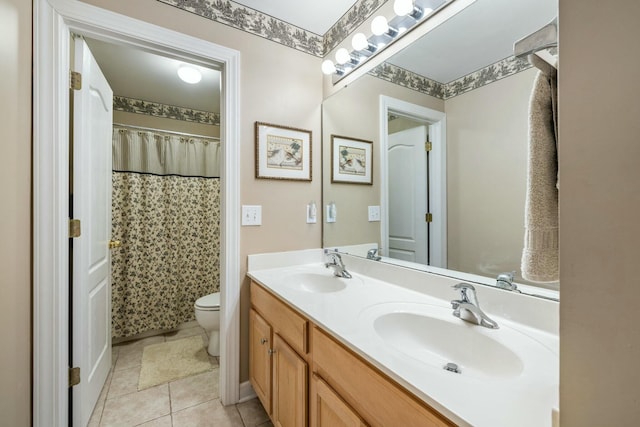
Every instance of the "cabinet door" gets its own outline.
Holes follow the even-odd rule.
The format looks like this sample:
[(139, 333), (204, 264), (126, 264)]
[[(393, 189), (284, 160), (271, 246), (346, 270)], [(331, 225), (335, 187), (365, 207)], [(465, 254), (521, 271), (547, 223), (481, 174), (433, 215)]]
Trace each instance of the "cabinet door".
[(307, 364), (277, 333), (274, 334), (273, 371), (273, 420), (275, 427), (303, 427), (307, 425)]
[(250, 323), (249, 327), (250, 341), (250, 362), (249, 366), (250, 370), (250, 382), (268, 414), (271, 414), (272, 395), (271, 356), (271, 341), (272, 331), (270, 325), (256, 312), (252, 309), (250, 312)]
[(353, 409), (344, 402), (333, 389), (330, 388), (321, 378), (314, 374), (311, 381), (310, 394), (310, 427), (365, 427), (367, 426)]

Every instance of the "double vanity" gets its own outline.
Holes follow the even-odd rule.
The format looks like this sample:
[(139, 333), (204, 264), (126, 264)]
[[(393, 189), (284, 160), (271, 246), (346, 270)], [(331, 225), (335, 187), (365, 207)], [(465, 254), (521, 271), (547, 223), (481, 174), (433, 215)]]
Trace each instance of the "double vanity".
[(251, 280), (250, 343), (250, 377), (252, 385), (275, 425), (290, 426), (492, 426), (552, 426), (552, 412), (558, 405), (558, 302), (480, 285), (461, 285), (458, 279), (346, 255), (328, 257), (320, 249), (249, 256), (249, 275)]

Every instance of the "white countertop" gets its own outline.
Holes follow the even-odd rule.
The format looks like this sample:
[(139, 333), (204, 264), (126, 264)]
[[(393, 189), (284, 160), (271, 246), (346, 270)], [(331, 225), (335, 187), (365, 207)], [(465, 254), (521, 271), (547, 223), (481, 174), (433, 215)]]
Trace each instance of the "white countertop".
[(249, 276), (297, 309), (312, 321), (440, 412), (459, 425), (483, 427), (515, 426), (522, 427), (552, 426), (552, 409), (558, 406), (558, 350), (557, 317), (558, 303), (480, 286), (476, 287), (481, 308), (498, 323), (501, 329), (492, 330), (455, 319), (464, 328), (478, 328), (473, 331), (503, 343), (517, 342), (516, 354), (523, 364), (517, 369), (511, 369), (506, 361), (503, 369), (500, 360), (483, 361), (468, 359), (490, 368), (477, 370), (462, 365), (462, 374), (451, 373), (434, 364), (426, 363), (415, 355), (407, 355), (385, 342), (375, 331), (372, 325), (376, 317), (387, 312), (418, 312), (425, 307), (449, 323), (451, 310), (450, 300), (459, 297), (451, 287), (458, 280), (346, 256), (342, 256), (348, 269), (353, 275), (352, 279), (334, 279), (343, 281), (346, 287), (340, 291), (324, 293), (308, 292), (293, 286), (286, 278), (299, 272), (331, 276), (332, 272), (323, 266), (321, 252), (313, 250), (276, 254), (252, 255), (249, 260)]

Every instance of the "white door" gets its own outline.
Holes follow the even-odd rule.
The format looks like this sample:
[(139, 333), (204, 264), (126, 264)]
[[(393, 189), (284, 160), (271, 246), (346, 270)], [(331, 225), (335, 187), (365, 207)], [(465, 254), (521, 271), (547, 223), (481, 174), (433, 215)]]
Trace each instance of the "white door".
[(428, 211), (428, 162), (425, 146), (427, 139), (427, 126), (421, 126), (390, 134), (388, 138), (388, 178), (389, 246), (387, 253), (389, 257), (428, 265), (429, 253), (428, 224), (425, 220), (425, 215)]
[(72, 365), (81, 369), (81, 382), (72, 389), (73, 426), (86, 426), (107, 377), (111, 364), (111, 298), (109, 241), (111, 232), (111, 187), (112, 91), (84, 40), (77, 38), (75, 42), (74, 70), (82, 73), (82, 87), (73, 93), (73, 170), (72, 183), (73, 217), (81, 220), (81, 237), (72, 240), (73, 250), (71, 318), (72, 330)]

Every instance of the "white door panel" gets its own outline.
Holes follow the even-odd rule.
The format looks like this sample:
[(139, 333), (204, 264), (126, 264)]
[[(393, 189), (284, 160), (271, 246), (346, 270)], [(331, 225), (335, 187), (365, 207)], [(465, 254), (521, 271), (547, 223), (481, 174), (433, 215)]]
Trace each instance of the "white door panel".
[(388, 166), (389, 182), (388, 186), (389, 214), (389, 244), (388, 255), (393, 258), (427, 264), (429, 243), (428, 238), (428, 225), (425, 221), (425, 215), (427, 211), (427, 196), (428, 192), (427, 183), (427, 154), (424, 147), (427, 139), (427, 126), (420, 126), (414, 128), (390, 134), (388, 138)]
[(111, 179), (112, 91), (84, 40), (77, 38), (75, 42), (74, 69), (82, 74), (82, 88), (73, 92), (73, 217), (82, 222), (82, 235), (73, 240), (72, 303), (72, 364), (81, 370), (81, 384), (74, 386), (72, 396), (73, 426), (86, 426), (107, 377), (111, 364), (111, 298), (109, 241), (111, 230)]

